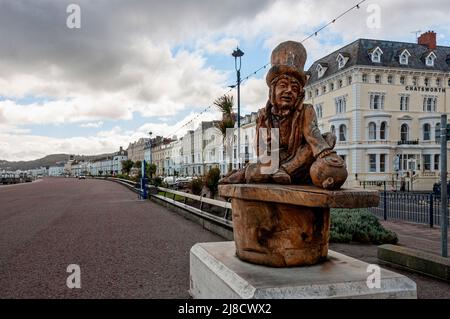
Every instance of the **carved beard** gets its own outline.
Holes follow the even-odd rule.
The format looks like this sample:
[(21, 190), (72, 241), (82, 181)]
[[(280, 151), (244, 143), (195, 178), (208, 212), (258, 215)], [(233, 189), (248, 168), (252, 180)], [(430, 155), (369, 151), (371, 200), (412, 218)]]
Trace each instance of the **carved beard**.
[(294, 104), (290, 111), (287, 115), (277, 114), (273, 113), (275, 102), (275, 87), (277, 83), (281, 76), (274, 78), (271, 83), (269, 87), (269, 99), (266, 104), (266, 111), (268, 115), (274, 115), (281, 119), (282, 118), (289, 117), (294, 111), (298, 109), (301, 104), (304, 100), (305, 96), (305, 90), (300, 85), (300, 91), (298, 95), (297, 99)]

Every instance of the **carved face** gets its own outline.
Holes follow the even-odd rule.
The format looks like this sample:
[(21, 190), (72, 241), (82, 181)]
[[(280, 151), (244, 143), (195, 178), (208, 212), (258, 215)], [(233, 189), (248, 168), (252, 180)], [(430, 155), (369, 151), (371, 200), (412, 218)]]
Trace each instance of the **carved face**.
[(279, 112), (285, 114), (289, 112), (294, 106), (300, 93), (301, 87), (299, 81), (293, 77), (289, 76), (282, 76), (277, 82), (275, 86), (275, 104)]

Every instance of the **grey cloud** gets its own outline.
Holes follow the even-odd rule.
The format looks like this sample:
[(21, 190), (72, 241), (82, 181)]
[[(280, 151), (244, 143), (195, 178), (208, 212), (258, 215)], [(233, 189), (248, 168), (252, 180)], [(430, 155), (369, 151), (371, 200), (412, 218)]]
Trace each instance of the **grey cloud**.
[(76, 1), (81, 7), (82, 22), (81, 29), (67, 29), (66, 24), (66, 6), (74, 1), (44, 0), (0, 0), (0, 75), (6, 77), (13, 72), (19, 71), (40, 74), (47, 73), (49, 66), (56, 66), (61, 70), (60, 79), (70, 79), (70, 81), (80, 81), (90, 89), (118, 90), (140, 79), (131, 75), (127, 78), (120, 77), (122, 68), (130, 60), (144, 58), (129, 48), (137, 41), (149, 41), (156, 45), (160, 43), (174, 45), (195, 39), (202, 34), (221, 28), (237, 19), (251, 19), (255, 13), (265, 8), (270, 1), (251, 0), (247, 1), (138, 1), (101, 0), (91, 1), (86, 0)]

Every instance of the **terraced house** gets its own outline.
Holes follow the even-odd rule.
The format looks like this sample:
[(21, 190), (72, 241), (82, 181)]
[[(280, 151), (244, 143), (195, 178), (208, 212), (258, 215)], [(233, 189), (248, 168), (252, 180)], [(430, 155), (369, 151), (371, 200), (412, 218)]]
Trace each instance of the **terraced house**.
[(439, 128), (441, 113), (449, 113), (448, 107), (450, 90), (450, 47), (438, 46), (436, 42), (436, 32), (429, 31), (421, 35), (415, 43), (411, 43), (366, 39), (359, 39), (314, 62), (308, 71), (309, 79), (306, 89), (306, 102), (314, 105), (321, 130), (335, 132), (337, 139), (336, 151), (346, 160), (349, 173), (348, 186), (355, 186), (377, 184), (381, 181), (394, 181), (393, 185), (399, 185), (402, 180), (411, 190), (431, 189), (434, 182), (439, 181), (440, 157), (440, 145), (434, 129)]

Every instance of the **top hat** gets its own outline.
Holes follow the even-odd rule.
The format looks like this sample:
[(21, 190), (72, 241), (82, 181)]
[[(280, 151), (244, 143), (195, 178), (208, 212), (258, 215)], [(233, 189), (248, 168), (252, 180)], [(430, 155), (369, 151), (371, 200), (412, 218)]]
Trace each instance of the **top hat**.
[(266, 81), (269, 86), (275, 78), (281, 75), (290, 75), (294, 77), (304, 86), (306, 83), (307, 78), (303, 70), (306, 61), (307, 55), (305, 48), (300, 42), (290, 41), (280, 43), (272, 52), (271, 57), (271, 67), (266, 77)]

